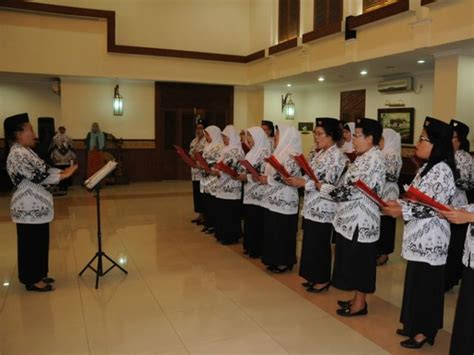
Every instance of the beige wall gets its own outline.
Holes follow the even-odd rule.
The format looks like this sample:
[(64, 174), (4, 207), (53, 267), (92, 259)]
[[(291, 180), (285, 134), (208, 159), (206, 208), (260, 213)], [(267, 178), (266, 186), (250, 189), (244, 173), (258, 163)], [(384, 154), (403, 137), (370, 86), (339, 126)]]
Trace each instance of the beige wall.
[[(37, 117), (52, 117), (61, 122), (61, 98), (51, 90), (51, 83), (43, 81), (20, 82), (16, 81), (0, 81), (0, 118), (2, 119), (16, 114), (25, 112), (29, 113), (30, 120), (37, 133)], [(0, 137), (4, 138), (3, 123), (0, 129)]]
[(458, 120), (463, 122), (470, 126), (470, 133), (469, 137), (471, 144), (471, 150), (474, 150), (474, 57), (459, 56), (458, 74), (457, 97), (455, 118)]
[(118, 44), (138, 46), (189, 50), (193, 51), (212, 52), (231, 54), (249, 54), (249, 22), (250, 0), (42, 0), (38, 2), (60, 5), (116, 11), (116, 39)]
[(264, 102), (264, 92), (263, 88), (257, 87), (235, 87), (234, 92), (234, 126), (239, 130), (251, 127), (251, 126), (260, 125), (263, 116)]

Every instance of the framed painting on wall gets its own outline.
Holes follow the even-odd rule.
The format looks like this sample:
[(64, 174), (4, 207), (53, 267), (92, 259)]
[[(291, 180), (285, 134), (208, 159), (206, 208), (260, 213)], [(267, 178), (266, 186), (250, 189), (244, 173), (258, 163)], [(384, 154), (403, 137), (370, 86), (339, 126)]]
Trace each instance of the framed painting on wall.
[(382, 124), (383, 128), (390, 128), (398, 132), (401, 136), (401, 140), (402, 144), (408, 145), (412, 145), (414, 140), (414, 130), (415, 108), (392, 108), (390, 109), (378, 109), (378, 121)]
[(314, 127), (314, 123), (312, 122), (299, 122), (298, 125), (298, 130), (303, 134), (308, 134), (313, 131)]

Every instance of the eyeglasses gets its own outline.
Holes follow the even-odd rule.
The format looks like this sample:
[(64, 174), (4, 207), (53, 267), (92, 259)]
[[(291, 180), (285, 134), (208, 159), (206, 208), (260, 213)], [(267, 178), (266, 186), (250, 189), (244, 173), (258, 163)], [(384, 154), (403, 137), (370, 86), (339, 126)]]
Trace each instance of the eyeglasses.
[(418, 141), (421, 142), (425, 141), (426, 142), (430, 143), (431, 142), (430, 139), (424, 136), (420, 136)]
[(313, 130), (313, 134), (318, 137), (321, 136), (325, 136), (326, 134), (327, 133), (323, 133), (315, 132)]

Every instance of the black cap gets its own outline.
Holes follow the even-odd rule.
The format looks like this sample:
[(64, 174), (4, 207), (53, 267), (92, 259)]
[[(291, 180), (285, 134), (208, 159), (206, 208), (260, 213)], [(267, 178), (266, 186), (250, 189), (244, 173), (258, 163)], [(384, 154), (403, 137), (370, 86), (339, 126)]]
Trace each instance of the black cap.
[(29, 122), (29, 117), (27, 113), (21, 113), (23, 114), (19, 114), (6, 118), (4, 121), (4, 134), (6, 139), (9, 140), (14, 140), (15, 138), (15, 133), (18, 132), (22, 131), (23, 129), (22, 125)]
[(322, 127), (325, 129), (331, 130), (332, 131), (338, 128), (340, 128), (340, 121), (337, 119), (329, 117), (317, 117), (315, 120), (316, 126), (318, 127)]
[(373, 135), (377, 135), (381, 136), (383, 131), (383, 128), (381, 124), (376, 120), (368, 118), (357, 118), (355, 121), (355, 127), (358, 128), (362, 128), (365, 134)]
[(261, 123), (261, 125), (264, 125), (269, 127), (271, 132), (270, 135), (272, 137), (274, 136), (274, 132), (275, 128), (273, 122), (268, 120), (262, 120)]
[(465, 124), (459, 121), (452, 119), (449, 124), (452, 127), (455, 132), (457, 132), (461, 139), (462, 138), (467, 138), (468, 135), (470, 130), (469, 128), (470, 127)]
[(429, 138), (432, 143), (436, 143), (446, 141), (452, 142), (451, 141), (453, 134), (453, 128), (447, 123), (438, 119), (432, 117), (426, 116), (425, 121), (423, 126), (427, 133)]
[(197, 116), (195, 120), (195, 124), (196, 126), (199, 125), (203, 125), (205, 129), (206, 126), (207, 128), (207, 123), (205, 119), (204, 119), (199, 116)]

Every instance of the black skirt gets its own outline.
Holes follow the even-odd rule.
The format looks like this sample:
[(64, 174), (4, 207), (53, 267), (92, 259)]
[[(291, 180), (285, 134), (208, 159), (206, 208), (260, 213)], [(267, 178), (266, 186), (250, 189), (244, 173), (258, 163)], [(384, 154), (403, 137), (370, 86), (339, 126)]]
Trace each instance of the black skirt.
[(202, 198), (200, 190), (200, 181), (192, 181), (193, 194), (194, 212), (199, 213), (203, 213)]
[(331, 246), (331, 240), (333, 228), (332, 223), (320, 223), (305, 219), (303, 228), (304, 232), (301, 254), (299, 275), (310, 282), (317, 283), (325, 283), (330, 281), (331, 273), (331, 261), (332, 257)]
[(462, 260), (464, 245), (466, 237), (468, 224), (463, 224), (459, 225), (451, 224), (451, 234), (447, 260), (446, 264), (445, 281), (445, 290), (449, 290), (458, 285), (463, 273), (463, 267)]
[(202, 196), (203, 207), (204, 215), (204, 226), (207, 228), (214, 228), (215, 226), (216, 214), (215, 202), (216, 204), (216, 198), (210, 194), (206, 193), (205, 192)]
[(215, 223), (215, 238), (224, 244), (228, 244), (237, 243), (241, 235), (241, 220), (240, 216), (241, 204), (240, 200), (231, 200), (216, 198), (215, 203), (216, 218)]
[(445, 265), (435, 266), (422, 262), (408, 261), (407, 263), (400, 320), (403, 325), (403, 329), (412, 337), (420, 333), (425, 335), (426, 337), (434, 339), (438, 330), (443, 328)]
[(332, 279), (332, 285), (339, 289), (349, 291), (356, 291), (364, 293), (374, 293), (376, 289), (376, 243), (358, 243), (358, 230), (357, 228), (351, 241), (347, 239), (338, 233), (336, 233), (336, 246), (334, 268)]
[(388, 255), (394, 252), (395, 245), (396, 223), (396, 219), (388, 216), (382, 216), (381, 218), (380, 233), (380, 237), (376, 244), (376, 255)]
[(40, 281), (48, 275), (49, 253), (49, 223), (43, 224), (17, 224), (17, 243), (18, 271), (19, 281), (26, 285), (31, 285)]
[(474, 274), (474, 270), (470, 268), (464, 267), (463, 275), (457, 303), (450, 348), (450, 355), (470, 355), (474, 354)]
[(249, 256), (255, 258), (261, 256), (262, 252), (263, 241), (264, 235), (264, 210), (262, 207), (249, 204), (245, 204), (244, 207), (244, 236), (243, 245), (244, 249), (248, 252)]
[(264, 214), (264, 236), (262, 256), (262, 261), (265, 265), (272, 266), (293, 266), (296, 262), (296, 239), (298, 218), (298, 214), (291, 215), (287, 215), (274, 212), (265, 209)]

